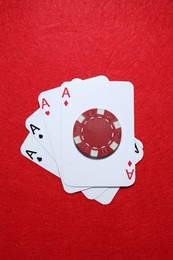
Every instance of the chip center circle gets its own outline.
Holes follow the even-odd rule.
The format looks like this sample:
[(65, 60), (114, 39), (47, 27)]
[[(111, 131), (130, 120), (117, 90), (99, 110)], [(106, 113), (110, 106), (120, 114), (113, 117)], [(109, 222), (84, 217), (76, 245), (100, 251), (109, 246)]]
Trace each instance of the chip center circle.
[(83, 132), (82, 135), (85, 141), (92, 147), (96, 147), (100, 148), (107, 145), (113, 133), (113, 131), (108, 120), (103, 119), (105, 118), (99, 117), (93, 117), (87, 121), (83, 128)]
[(76, 120), (73, 127), (73, 140), (76, 147), (82, 154), (90, 158), (100, 159), (109, 156), (115, 152), (118, 148), (120, 144), (121, 140), (121, 133), (122, 135), (121, 125), (117, 117), (111, 112), (105, 109), (101, 108), (93, 108), (83, 112)]

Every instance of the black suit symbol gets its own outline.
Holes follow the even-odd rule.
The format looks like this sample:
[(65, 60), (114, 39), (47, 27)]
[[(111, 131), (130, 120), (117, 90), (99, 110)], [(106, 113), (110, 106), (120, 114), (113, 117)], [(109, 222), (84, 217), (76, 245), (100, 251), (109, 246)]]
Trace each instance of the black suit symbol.
[(42, 139), (43, 137), (43, 135), (39, 134), (39, 138)]
[(42, 158), (41, 157), (37, 157), (37, 159), (40, 163), (42, 160)]
[(137, 146), (135, 142), (135, 152), (138, 153), (139, 153), (138, 147)]

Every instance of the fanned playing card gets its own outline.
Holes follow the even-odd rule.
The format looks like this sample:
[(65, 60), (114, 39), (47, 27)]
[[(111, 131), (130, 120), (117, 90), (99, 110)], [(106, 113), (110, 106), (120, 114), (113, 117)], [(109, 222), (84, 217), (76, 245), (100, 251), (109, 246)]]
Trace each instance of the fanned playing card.
[[(111, 82), (111, 84), (105, 84), (101, 81), (95, 82), (89, 79), (84, 81), (73, 81), (69, 83), (64, 83), (61, 88), (61, 131), (60, 136), (62, 148), (61, 153), (62, 159), (60, 173), (62, 179), (67, 185), (76, 186), (129, 186), (133, 184), (135, 180), (134, 143), (134, 104), (133, 85), (129, 82)], [(113, 150), (104, 159), (104, 154), (109, 150)], [(68, 100), (63, 99), (66, 93)], [(97, 142), (97, 137), (99, 135), (99, 141)], [(100, 141), (103, 136), (103, 143)]]
[[(60, 175), (62, 178), (61, 173), (61, 138), (60, 134), (61, 130), (61, 123), (60, 112), (61, 88), (56, 88), (49, 91), (44, 92), (39, 95), (39, 103), (42, 113), (44, 120), (48, 133), (50, 141), (57, 164), (58, 167), (60, 172)], [(74, 187), (70, 187), (70, 185), (65, 184), (62, 177), (63, 186), (64, 188), (67, 192), (72, 193), (83, 190), (90, 187), (83, 186), (85, 187), (75, 187), (79, 185), (73, 185)], [(103, 76), (99, 76), (92, 79), (96, 81), (94, 82), (101, 81), (105, 84), (109, 81), (107, 78)], [(64, 102), (67, 107), (67, 105), (68, 101), (66, 99)], [(82, 81), (79, 79), (77, 79), (78, 82)]]

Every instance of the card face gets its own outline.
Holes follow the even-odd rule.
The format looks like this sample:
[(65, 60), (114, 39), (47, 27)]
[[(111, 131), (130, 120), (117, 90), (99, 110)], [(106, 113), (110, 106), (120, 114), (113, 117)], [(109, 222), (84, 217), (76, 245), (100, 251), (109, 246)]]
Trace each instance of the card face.
[[(60, 102), (63, 96), (64, 100), (64, 106), (68, 107), (69, 102), (70, 98), (70, 94), (69, 94), (67, 89), (64, 89), (64, 93), (63, 91), (62, 96), (61, 98), (61, 87), (57, 88), (43, 92), (39, 95), (39, 103), (42, 113), (42, 114), (48, 133), (55, 157), (56, 160), (58, 164), (59, 168), (61, 168), (61, 158), (60, 160), (61, 152), (61, 141), (61, 137), (60, 135), (62, 126), (61, 123), (61, 117), (60, 112), (61, 106), (60, 108), (61, 103)], [(92, 81), (98, 82), (96, 81), (108, 82), (107, 78), (103, 76), (99, 76), (91, 79), (89, 80)], [(71, 82), (67, 83), (70, 84), (75, 81), (76, 82), (82, 82), (82, 80), (78, 79), (76, 79)], [(64, 82), (63, 85), (65, 84)]]
[(28, 135), (21, 147), (21, 153), (27, 158), (41, 167), (45, 169), (58, 177), (59, 177), (59, 173), (55, 162), (49, 155), (46, 151), (37, 141), (31, 134), (28, 134)]
[(61, 128), (60, 121), (59, 103), (60, 101), (60, 87), (53, 89), (43, 92), (39, 95), (39, 101), (40, 109), (45, 125), (52, 149), (54, 155), (54, 159), (56, 156), (56, 161), (59, 168), (60, 165), (60, 150), (61, 152), (60, 143), (60, 126)]
[[(49, 91), (42, 92), (39, 96), (39, 103), (42, 113), (43, 118), (46, 126), (53, 151), (55, 159), (59, 169), (61, 168), (61, 138), (60, 134), (61, 130), (60, 106), (60, 97), (61, 99), (60, 92), (60, 88), (56, 88)], [(63, 186), (66, 191), (70, 193), (71, 193), (83, 190), (87, 188), (85, 184), (85, 187), (70, 187), (70, 185), (66, 185), (63, 181), (63, 178), (62, 180)], [(99, 76), (94, 78), (96, 81), (101, 79), (104, 81), (108, 81), (108, 79), (107, 78), (103, 76)], [(77, 81), (82, 81), (79, 79), (77, 79)], [(68, 95), (68, 93), (65, 94)], [(67, 102), (64, 103), (67, 104)]]
[[(103, 186), (101, 187), (110, 186), (129, 186), (133, 184), (135, 180), (134, 140), (134, 104), (133, 85), (129, 82), (113, 82), (106, 84), (103, 81), (97, 82), (87, 80), (83, 81), (73, 81), (70, 83), (64, 83), (61, 88), (61, 128), (62, 130), (60, 134), (62, 147), (61, 176), (66, 184), (72, 186)], [(76, 120), (80, 121), (81, 117), (80, 116), (86, 111), (93, 108), (97, 108), (100, 112), (107, 110), (109, 111), (117, 117), (121, 126), (122, 132), (121, 142), (117, 150), (109, 157), (102, 159), (91, 159), (83, 155), (75, 146), (73, 136), (73, 130)]]
[[(95, 198), (95, 200), (104, 205), (106, 205), (112, 202), (113, 199), (116, 195), (120, 188), (114, 187), (106, 189), (106, 191), (102, 193), (99, 197)], [(143, 145), (141, 141), (135, 138), (135, 164), (137, 164), (141, 159), (142, 161), (143, 155), (144, 157), (144, 152), (142, 148), (140, 148), (144, 146)]]

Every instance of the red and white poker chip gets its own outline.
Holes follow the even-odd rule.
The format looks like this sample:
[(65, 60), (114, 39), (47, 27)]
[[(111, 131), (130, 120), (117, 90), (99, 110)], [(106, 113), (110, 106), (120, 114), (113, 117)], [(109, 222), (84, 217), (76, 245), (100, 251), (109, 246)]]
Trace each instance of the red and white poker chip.
[(117, 118), (114, 114), (107, 110), (98, 108), (94, 108), (89, 110), (88, 110), (81, 114), (74, 124), (73, 133), (74, 142), (79, 151), (86, 156), (91, 158), (100, 159), (109, 156), (116, 151), (120, 144), (122, 131), (121, 126)]

